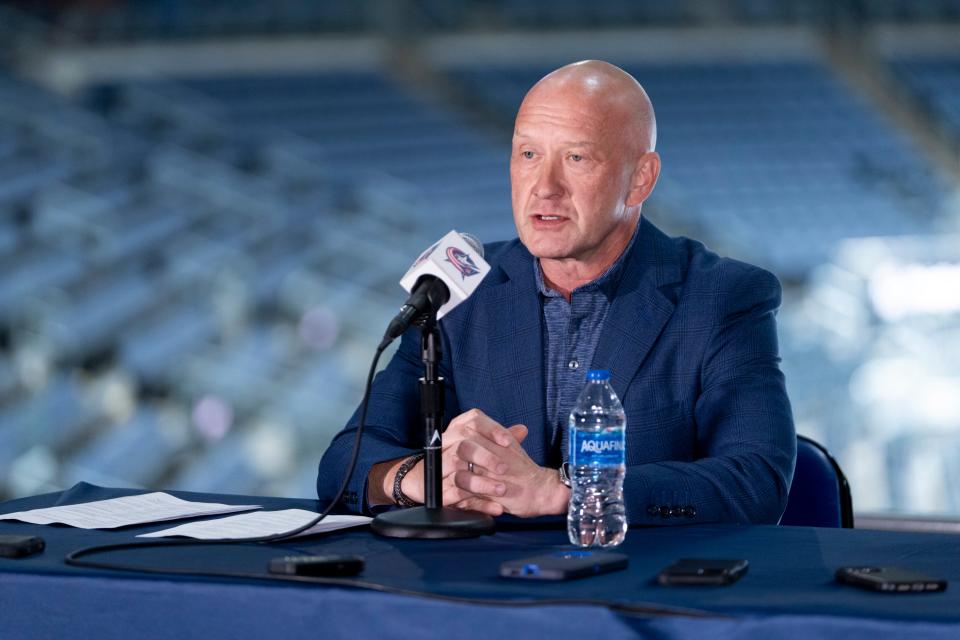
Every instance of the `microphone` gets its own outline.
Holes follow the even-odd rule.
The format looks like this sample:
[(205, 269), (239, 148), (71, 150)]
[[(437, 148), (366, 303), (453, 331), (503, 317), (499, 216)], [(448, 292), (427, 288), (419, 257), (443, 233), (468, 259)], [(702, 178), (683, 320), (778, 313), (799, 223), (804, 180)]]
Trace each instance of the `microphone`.
[(489, 264), (483, 260), (483, 247), (475, 237), (451, 231), (419, 256), (399, 283), (411, 294), (388, 328), (378, 348), (378, 354), (393, 340), (415, 323), (421, 325), (420, 353), (424, 368), (423, 376), (419, 378), (420, 411), (424, 427), (423, 450), (424, 506), (381, 513), (372, 521), (371, 528), (378, 534), (390, 537), (438, 539), (471, 537), (493, 533), (496, 527), (491, 516), (479, 512), (443, 507), (442, 477), (442, 432), (444, 411), (445, 381), (438, 368), (441, 358), (441, 334), (436, 321), (472, 294), (490, 270)]
[(402, 334), (423, 315), (435, 313), (438, 320), (469, 297), (490, 270), (490, 266), (483, 258), (483, 246), (477, 238), (470, 234), (451, 231), (420, 255), (400, 281), (401, 286), (411, 294), (387, 328), (380, 346), (384, 346)]

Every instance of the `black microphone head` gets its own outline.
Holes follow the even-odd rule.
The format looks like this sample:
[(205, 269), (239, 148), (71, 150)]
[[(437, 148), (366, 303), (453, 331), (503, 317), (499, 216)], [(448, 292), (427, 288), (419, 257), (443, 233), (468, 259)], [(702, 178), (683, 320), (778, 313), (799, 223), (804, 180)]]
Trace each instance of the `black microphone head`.
[(484, 257), (484, 248), (482, 242), (474, 235), (467, 232), (458, 232), (461, 237), (482, 257)]

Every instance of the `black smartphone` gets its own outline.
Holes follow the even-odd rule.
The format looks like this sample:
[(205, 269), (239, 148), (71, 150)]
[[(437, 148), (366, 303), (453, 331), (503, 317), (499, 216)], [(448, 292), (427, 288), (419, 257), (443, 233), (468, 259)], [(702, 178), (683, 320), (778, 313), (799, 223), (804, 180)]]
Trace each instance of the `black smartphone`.
[(25, 557), (43, 551), (45, 544), (44, 540), (40, 536), (22, 535), (13, 535), (5, 534), (0, 536), (0, 557), (16, 558)]
[(357, 575), (364, 569), (364, 557), (353, 555), (309, 555), (307, 556), (289, 556), (272, 558), (268, 566), (268, 572), (275, 574), (322, 577), (345, 577)]
[(503, 562), (500, 566), (499, 572), (501, 577), (540, 580), (561, 581), (601, 574), (623, 569), (628, 566), (628, 556), (622, 554), (607, 552), (579, 550), (553, 552), (552, 553)]
[(933, 577), (911, 570), (897, 567), (885, 566), (850, 566), (837, 569), (835, 576), (837, 581), (870, 590), (889, 593), (915, 593), (944, 591), (947, 587), (947, 580)]
[(747, 572), (749, 565), (748, 560), (738, 559), (716, 559), (688, 558), (679, 560), (661, 571), (658, 575), (658, 583), (665, 585), (725, 585), (734, 583)]

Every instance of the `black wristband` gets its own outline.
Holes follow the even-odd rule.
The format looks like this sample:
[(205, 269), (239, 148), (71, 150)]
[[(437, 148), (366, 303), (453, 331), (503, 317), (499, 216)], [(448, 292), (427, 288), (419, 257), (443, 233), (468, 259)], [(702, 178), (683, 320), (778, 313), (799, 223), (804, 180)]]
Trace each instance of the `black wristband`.
[(401, 488), (402, 481), (406, 474), (424, 457), (424, 453), (419, 453), (408, 458), (402, 463), (397, 472), (394, 479), (392, 496), (395, 503), (403, 507), (412, 507), (418, 505), (404, 493)]

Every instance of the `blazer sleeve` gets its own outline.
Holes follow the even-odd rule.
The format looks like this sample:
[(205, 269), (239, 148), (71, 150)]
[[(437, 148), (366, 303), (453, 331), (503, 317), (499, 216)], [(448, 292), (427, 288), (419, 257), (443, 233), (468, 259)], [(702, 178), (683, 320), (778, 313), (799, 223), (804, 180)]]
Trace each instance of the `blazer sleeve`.
[[(376, 375), (372, 383), (369, 404), (356, 466), (352, 473), (341, 502), (341, 510), (370, 515), (387, 507), (371, 507), (367, 502), (367, 478), (373, 465), (382, 462), (407, 457), (423, 450), (424, 428), (420, 413), (419, 378), (424, 374), (420, 351), (420, 329), (413, 327), (402, 335), (399, 347), (386, 367)], [(334, 498), (342, 485), (351, 460), (357, 428), (363, 406), (357, 408), (345, 427), (335, 436), (321, 459), (318, 472), (317, 491), (320, 502), (326, 505)], [(459, 414), (449, 372), (448, 343), (444, 333), (440, 373), (445, 379), (445, 417)]]
[(781, 299), (781, 288), (775, 276), (760, 269), (737, 264), (722, 279), (734, 282), (719, 293), (717, 321), (704, 350), (700, 370), (699, 393), (693, 404), (698, 459), (691, 462), (657, 462), (628, 467), (625, 488), (629, 520), (641, 524), (685, 524), (695, 522), (777, 523), (785, 507), (796, 459), (796, 437), (791, 409), (779, 363), (776, 318)]

